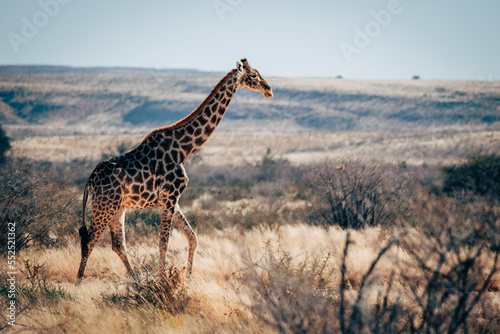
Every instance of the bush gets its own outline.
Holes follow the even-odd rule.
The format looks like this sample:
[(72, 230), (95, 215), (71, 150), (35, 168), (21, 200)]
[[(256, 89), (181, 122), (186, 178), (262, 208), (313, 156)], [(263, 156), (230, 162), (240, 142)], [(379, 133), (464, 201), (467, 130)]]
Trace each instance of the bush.
[(37, 263), (31, 263), (30, 260), (24, 260), (24, 269), (21, 270), (29, 283), (21, 285), (18, 289), (20, 293), (19, 295), (30, 303), (57, 302), (63, 299), (72, 299), (71, 295), (59, 286), (56, 286), (49, 282), (49, 276), (43, 264), (41, 265)]
[(148, 306), (157, 309), (165, 310), (169, 313), (173, 314), (185, 311), (190, 305), (192, 298), (188, 297), (185, 288), (182, 272), (175, 267), (170, 267), (168, 271), (168, 275), (162, 274), (160, 278), (156, 278), (144, 267), (145, 277), (138, 277), (130, 282), (126, 282), (124, 290), (116, 289), (118, 290), (104, 297), (105, 303), (128, 307)]
[[(349, 245), (351, 241), (348, 233), (342, 259), (340, 285), (337, 278), (338, 268), (330, 264), (331, 258), (330, 254), (323, 258), (309, 258), (303, 261), (296, 261), (289, 252), (267, 246), (266, 257), (254, 263), (249, 263), (248, 268), (240, 278), (245, 286), (249, 286), (252, 299), (251, 309), (258, 319), (271, 326), (281, 333), (357, 333), (370, 332), (374, 333), (387, 332), (397, 332), (396, 328), (395, 315), (400, 315), (401, 305), (388, 304), (391, 282), (382, 299), (376, 302), (375, 307), (367, 308), (368, 299), (365, 293), (377, 280), (374, 274), (374, 270), (381, 257), (394, 245), (400, 241), (404, 233), (392, 239), (379, 253), (367, 272), (363, 275), (358, 291), (353, 294), (347, 276), (347, 258)], [(393, 316), (386, 317), (386, 313), (392, 313)]]
[(414, 264), (402, 268), (402, 275), (414, 297), (414, 307), (410, 318), (411, 330), (418, 333), (441, 332), (454, 333), (458, 331), (469, 332), (497, 332), (500, 328), (498, 321), (498, 312), (490, 309), (485, 298), (492, 287), (493, 277), (499, 272), (500, 238), (500, 217), (497, 210), (486, 203), (475, 200), (468, 202), (442, 196), (435, 196), (417, 188), (412, 204), (412, 209), (420, 229), (427, 237), (407, 238), (403, 240), (402, 245)]
[(245, 286), (249, 287), (252, 299), (249, 306), (255, 316), (261, 321), (275, 328), (278, 333), (328, 333), (327, 329), (336, 322), (334, 302), (334, 297), (330, 288), (332, 272), (327, 266), (330, 258), (307, 260), (297, 263), (289, 252), (279, 249), (275, 249), (268, 244), (266, 248), (266, 256), (254, 263), (248, 258), (247, 270), (240, 274), (239, 280)]
[(44, 167), (34, 162), (24, 158), (17, 158), (5, 163), (0, 171), (0, 222), (0, 254), (6, 254), (9, 246), (15, 244), (15, 251), (28, 247), (34, 242), (44, 245), (53, 245), (55, 241), (56, 231), (66, 231), (59, 225), (57, 230), (52, 227), (59, 224), (66, 227), (77, 222), (72, 221), (72, 213), (69, 209), (70, 205), (76, 198), (76, 194), (64, 185), (55, 181), (58, 176), (55, 171)]
[(411, 183), (405, 171), (400, 168), (389, 165), (379, 165), (371, 166), (359, 161), (348, 161), (338, 165), (328, 160), (314, 166), (309, 173), (309, 178), (314, 189), (317, 197), (313, 207), (316, 211), (317, 219), (328, 225), (338, 225), (343, 228), (353, 228), (358, 229), (369, 226), (386, 225), (393, 225), (400, 215), (406, 213), (411, 192), (410, 187)]
[(491, 199), (500, 200), (500, 155), (492, 154), (488, 155), (479, 155), (474, 157), (470, 157), (466, 163), (443, 168), (444, 179), (443, 192), (450, 194), (464, 194), (470, 192)]

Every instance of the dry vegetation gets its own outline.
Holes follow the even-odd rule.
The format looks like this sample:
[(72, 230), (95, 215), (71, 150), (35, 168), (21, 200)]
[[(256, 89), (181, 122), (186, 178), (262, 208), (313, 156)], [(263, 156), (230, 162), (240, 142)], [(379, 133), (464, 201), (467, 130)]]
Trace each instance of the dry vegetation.
[[(269, 148), (276, 157), (288, 160), (294, 164), (303, 164), (321, 160), (327, 157), (337, 160), (345, 158), (392, 162), (405, 162), (411, 165), (421, 165), (452, 164), (475, 152), (489, 152), (491, 148), (500, 146), (500, 131), (457, 131), (399, 132), (298, 132), (292, 133), (268, 132), (231, 132), (217, 131), (202, 148), (198, 155), (206, 165), (246, 164), (258, 162)], [(43, 136), (26, 137), (12, 142), (14, 149), (38, 160), (56, 163), (76, 161), (87, 162), (118, 154), (124, 149), (130, 149), (141, 142), (150, 130), (144, 129), (144, 133), (133, 135), (115, 135)]]
[[(157, 277), (159, 209), (127, 212), (126, 232), (129, 255), (139, 277), (127, 278), (124, 266), (111, 248), (109, 233), (104, 235), (90, 257), (84, 281), (76, 285), (76, 273), (80, 258), (78, 231), (81, 214), (81, 187), (97, 162), (136, 146), (154, 126), (134, 118), (142, 112), (153, 119), (159, 109), (191, 110), (212, 86), (206, 82), (219, 76), (194, 73), (131, 73), (1, 74), (0, 114), (13, 148), (0, 168), (0, 230), (4, 239), (8, 222), (15, 222), (17, 244), (16, 327), (9, 327), (3, 311), (0, 329), (10, 332), (133, 333), (398, 333), (500, 333), (500, 197), (500, 137), (498, 129), (498, 83), (444, 82), (367, 82), (322, 79), (290, 80), (275, 79), (277, 100), (259, 110), (251, 94), (242, 94), (227, 113), (234, 113), (187, 165), (190, 183), (181, 199), (182, 209), (200, 237), (191, 281), (183, 281), (188, 241), (174, 228), (168, 250), (169, 277)], [(0, 270), (0, 300), (8, 303), (6, 271)], [(7, 268), (5, 249), (0, 247), (2, 268)], [(329, 132), (333, 129), (348, 130), (351, 123), (355, 131)], [(130, 128), (130, 120), (138, 121), (140, 126)], [(256, 118), (245, 116), (249, 109)]]
[[(500, 331), (499, 309), (500, 267), (500, 220), (496, 187), (500, 184), (498, 155), (485, 156), (445, 171), (439, 177), (422, 168), (381, 164), (373, 165), (359, 160), (327, 161), (309, 166), (296, 166), (267, 154), (255, 165), (217, 167), (200, 164), (189, 166), (193, 182), (180, 203), (200, 236), (192, 280), (185, 283), (183, 269), (187, 256), (187, 242), (179, 230), (174, 230), (169, 247), (170, 272), (168, 278), (157, 277), (157, 239), (159, 216), (157, 209), (129, 212), (127, 226), (129, 252), (139, 276), (134, 279), (127, 277), (122, 263), (111, 249), (109, 235), (105, 236), (91, 256), (84, 281), (78, 285), (75, 277), (80, 254), (76, 232), (79, 205), (46, 224), (42, 217), (27, 218), (17, 226), (26, 228), (20, 236), (30, 236), (29, 241), (19, 245), (17, 264), (20, 270), (16, 283), (18, 310), (15, 327), (3, 328), (15, 332), (143, 332), (154, 333), (177, 332), (322, 332), (326, 333), (457, 332), (483, 333)], [(11, 161), (31, 180), (40, 180), (35, 162)], [(25, 188), (48, 192), (61, 181), (53, 177), (33, 188), (27, 180)], [(25, 195), (11, 205), (11, 212), (28, 202), (32, 207), (32, 195)], [(1, 176), (5, 184), (17, 176), (6, 173)], [(1, 283), (2, 297), (5, 301), (8, 284)], [(478, 171), (486, 173), (488, 183), (476, 176)], [(62, 198), (48, 203), (64, 204), (68, 199)], [(47, 233), (41, 235), (35, 227), (45, 228)], [(2, 257), (2, 266), (7, 267), (6, 258)]]
[[(146, 332), (150, 333), (183, 332), (321, 332), (338, 332), (342, 325), (339, 316), (345, 317), (344, 332), (358, 332), (380, 326), (378, 332), (409, 331), (412, 327), (424, 332), (427, 326), (440, 332), (457, 325), (462, 328), (463, 323), (453, 323), (467, 310), (466, 325), (470, 332), (494, 332), (499, 330), (498, 316), (500, 275), (489, 277), (497, 258), (488, 251), (480, 252), (459, 247), (452, 250), (471, 254), (451, 254), (440, 262), (438, 250), (429, 259), (426, 238), (414, 232), (405, 239), (405, 244), (394, 243), (380, 259), (372, 271), (371, 266), (382, 248), (393, 238), (377, 227), (349, 234), (349, 247), (344, 261), (347, 232), (335, 227), (326, 228), (301, 225), (288, 225), (274, 230), (266, 228), (244, 232), (229, 230), (200, 235), (200, 248), (192, 281), (188, 285), (174, 275), (167, 292), (154, 285), (148, 271), (156, 266), (157, 248), (144, 241), (131, 247), (132, 256), (142, 275), (136, 282), (126, 278), (123, 267), (109, 247), (98, 247), (90, 260), (88, 276), (81, 285), (75, 285), (75, 267), (79, 260), (77, 246), (23, 252), (17, 261), (31, 261), (24, 269), (24, 277), (19, 282), (19, 303), (21, 307), (15, 330), (39, 332)], [(174, 265), (181, 266), (187, 256), (183, 236), (176, 231), (172, 237), (170, 256)], [(156, 300), (149, 293), (162, 294), (170, 298)], [(464, 270), (472, 277), (452, 277)], [(39, 268), (36, 276), (29, 272), (29, 266)], [(425, 256), (425, 263), (419, 263), (420, 256)]]

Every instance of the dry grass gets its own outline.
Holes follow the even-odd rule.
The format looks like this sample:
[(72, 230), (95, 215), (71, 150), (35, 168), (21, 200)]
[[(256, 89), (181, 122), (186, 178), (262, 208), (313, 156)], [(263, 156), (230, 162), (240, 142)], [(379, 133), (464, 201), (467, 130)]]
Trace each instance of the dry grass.
[[(295, 164), (309, 163), (322, 160), (326, 157), (337, 160), (350, 159), (362, 159), (366, 161), (405, 162), (410, 165), (420, 165), (451, 164), (462, 161), (463, 157), (473, 152), (487, 152), (500, 145), (500, 131), (457, 131), (401, 132), (397, 133), (385, 132), (302, 132), (298, 133), (272, 132), (226, 132), (218, 130), (201, 150), (199, 154), (205, 164), (214, 166), (221, 165), (254, 163), (261, 160), (269, 147), (275, 157), (286, 159)], [(120, 147), (131, 148), (140, 143), (149, 131), (143, 128), (141, 134), (117, 135), (29, 137), (12, 141), (13, 149), (38, 160), (49, 161), (57, 163), (75, 161), (96, 161), (107, 155), (116, 155)]]
[[(182, 293), (182, 308), (175, 311), (163, 308), (152, 302), (137, 302), (137, 291), (131, 294), (130, 287), (137, 284), (157, 292), (161, 290), (156, 279), (150, 277), (149, 270), (157, 266), (157, 250), (150, 242), (129, 247), (134, 266), (139, 270), (141, 277), (138, 282), (127, 278), (122, 264), (109, 245), (96, 247), (90, 259), (85, 279), (80, 285), (74, 285), (80, 252), (76, 244), (61, 248), (23, 251), (18, 257), (18, 265), (29, 259), (33, 265), (42, 265), (44, 284), (63, 290), (65, 295), (54, 300), (41, 298), (29, 302), (21, 297), (19, 302), (27, 307), (17, 315), (16, 327), (9, 330), (16, 332), (132, 333), (145, 332), (151, 333), (250, 332), (292, 332), (294, 321), (277, 326), (268, 300), (263, 300), (260, 289), (270, 287), (281, 289), (285, 283), (262, 273), (272, 273), (273, 266), (284, 271), (289, 279), (296, 278), (302, 289), (314, 282), (323, 284), (323, 291), (331, 296), (333, 305), (338, 305), (338, 290), (342, 282), (341, 273), (346, 236), (349, 232), (351, 243), (346, 257), (345, 290), (346, 306), (354, 303), (365, 275), (380, 251), (392, 237), (378, 228), (371, 228), (360, 231), (344, 231), (333, 227), (327, 228), (299, 225), (285, 225), (275, 229), (263, 228), (242, 233), (230, 229), (199, 237), (199, 251), (196, 257), (192, 281), (186, 285), (179, 276), (176, 288)], [(402, 277), (400, 270), (416, 262), (409, 251), (394, 244), (381, 258), (371, 275), (375, 278), (365, 288), (362, 308), (369, 308), (377, 304), (381, 295), (392, 285), (391, 300), (409, 308), (414, 306), (415, 300), (408, 284)], [(182, 234), (174, 229), (171, 239), (169, 258), (174, 267), (182, 268), (187, 257), (187, 245)], [(500, 299), (496, 291), (488, 292), (475, 312), (479, 317), (486, 308), (500, 310)], [(492, 268), (494, 260), (491, 253), (485, 252), (480, 256), (485, 268)], [(415, 241), (425, 237), (413, 230), (408, 237), (413, 247), (418, 247)], [(413, 272), (413, 282), (426, 282), (416, 268)], [(19, 275), (18, 287), (30, 285), (26, 275)], [(498, 272), (492, 279), (491, 287), (500, 286), (500, 276)], [(277, 304), (285, 310), (293, 301), (283, 300)], [(311, 314), (322, 315), (308, 309), (303, 316), (312, 318)], [(320, 273), (323, 277), (309, 277), (307, 273)], [(330, 330), (339, 324), (325, 327)], [(145, 285), (145, 280), (156, 286)], [(429, 259), (430, 267), (435, 259)], [(329, 306), (330, 311), (337, 308)], [(411, 275), (407, 269), (405, 275)], [(311, 325), (309, 329), (318, 328)]]

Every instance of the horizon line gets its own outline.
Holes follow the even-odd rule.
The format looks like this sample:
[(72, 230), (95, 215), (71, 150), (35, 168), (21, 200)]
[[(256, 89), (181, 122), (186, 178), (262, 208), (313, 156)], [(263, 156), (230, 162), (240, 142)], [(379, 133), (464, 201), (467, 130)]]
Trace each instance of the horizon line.
[[(226, 72), (222, 70), (205, 70), (194, 68), (157, 67), (131, 66), (94, 65), (90, 66), (74, 65), (70, 65), (38, 64), (34, 63), (30, 64), (0, 64), (0, 68), (8, 68), (23, 67), (27, 68), (32, 67), (46, 67), (67, 69), (69, 73), (71, 69), (82, 70), (90, 69), (93, 70), (128, 70), (149, 72), (150, 74), (154, 74), (154, 72), (167, 72), (171, 71), (176, 72), (192, 72), (202, 74), (220, 74)], [(272, 75), (266, 77), (279, 78), (315, 79), (355, 80), (372, 81), (408, 80), (415, 81), (478, 81), (493, 82), (500, 81), (499, 79), (482, 78), (472, 79), (455, 78), (451, 79), (439, 78), (429, 78), (431, 79), (422, 78), (420, 75), (416, 74), (409, 78), (405, 77), (397, 78), (350, 78), (340, 74), (333, 76), (288, 76)], [(37, 72), (21, 72), (27, 74), (52, 73), (47, 71), (39, 71)], [(15, 73), (0, 71), (0, 74), (13, 74)]]

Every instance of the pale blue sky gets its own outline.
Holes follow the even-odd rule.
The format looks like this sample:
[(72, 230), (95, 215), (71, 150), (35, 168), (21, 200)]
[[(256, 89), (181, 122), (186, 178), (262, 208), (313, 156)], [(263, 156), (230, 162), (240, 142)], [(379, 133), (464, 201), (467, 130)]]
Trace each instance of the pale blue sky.
[(159, 68), (192, 68), (210, 71), (227, 71), (233, 68), (237, 59), (244, 57), (265, 76), (290, 76), (333, 77), (340, 74), (346, 78), (389, 79), (399, 78), (408, 79), (417, 73), (424, 79), (473, 79), (500, 80), (500, 0), (364, 0), (360, 1), (332, 0), (327, 1), (201, 0), (144, 0), (140, 1), (108, 0), (0, 0), (0, 64), (39, 64), (85, 66), (125, 66)]

